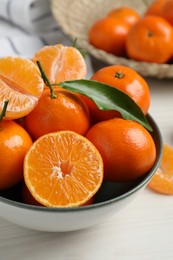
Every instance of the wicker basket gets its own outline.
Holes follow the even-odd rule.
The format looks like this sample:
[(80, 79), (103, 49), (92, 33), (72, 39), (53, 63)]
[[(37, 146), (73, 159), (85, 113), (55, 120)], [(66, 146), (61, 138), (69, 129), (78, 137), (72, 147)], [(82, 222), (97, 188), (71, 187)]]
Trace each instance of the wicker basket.
[(126, 6), (130, 6), (134, 8), (141, 14), (143, 14), (148, 5), (152, 0), (113, 0), (91, 0), (93, 1), (85, 0), (52, 0), (52, 11), (55, 18), (58, 23), (64, 32), (74, 40), (77, 36), (78, 43), (81, 47), (86, 49), (89, 53), (98, 59), (103, 61), (109, 64), (119, 64), (123, 65), (128, 66), (139, 72), (142, 76), (148, 76), (158, 78), (173, 78), (173, 64), (159, 64), (143, 62), (138, 62), (131, 59), (127, 59), (122, 57), (118, 57), (114, 55), (106, 53), (105, 51), (97, 49), (91, 45), (88, 41), (88, 37), (87, 33), (92, 24), (98, 19), (105, 16), (111, 9), (120, 6)]

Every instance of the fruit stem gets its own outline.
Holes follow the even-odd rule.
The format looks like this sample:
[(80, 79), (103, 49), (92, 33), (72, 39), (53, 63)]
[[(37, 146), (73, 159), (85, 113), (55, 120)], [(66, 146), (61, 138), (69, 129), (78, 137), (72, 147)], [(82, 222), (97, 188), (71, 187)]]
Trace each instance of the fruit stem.
[(148, 37), (152, 37), (154, 35), (153, 32), (149, 31), (148, 32)]
[(85, 59), (87, 55), (87, 51), (84, 49), (79, 47), (77, 43), (77, 37), (76, 37), (73, 42), (72, 47), (75, 48), (80, 52), (84, 59)]
[(52, 99), (57, 98), (57, 95), (55, 95), (52, 85), (46, 75), (44, 71), (40, 62), (41, 61), (37, 61), (37, 64), (39, 68), (40, 72), (45, 84), (47, 85), (45, 86), (48, 86), (50, 90), (50, 95)]
[(6, 111), (8, 104), (9, 100), (5, 100), (4, 103), (2, 111), (0, 115), (0, 122), (1, 122), (6, 113)]
[(73, 42), (72, 45), (72, 47), (76, 48), (77, 42), (77, 37), (76, 37)]
[(125, 75), (121, 72), (116, 72), (115, 75), (116, 78), (123, 78), (124, 76)]

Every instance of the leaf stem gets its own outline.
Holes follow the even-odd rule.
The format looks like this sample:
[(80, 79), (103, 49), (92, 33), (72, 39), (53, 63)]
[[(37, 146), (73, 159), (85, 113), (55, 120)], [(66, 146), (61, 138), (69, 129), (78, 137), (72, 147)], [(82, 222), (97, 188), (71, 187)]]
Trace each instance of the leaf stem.
[(50, 90), (50, 95), (52, 99), (56, 98), (57, 96), (56, 94), (55, 96), (54, 90), (52, 86), (54, 84), (51, 84), (45, 73), (41, 64), (40, 61), (36, 61), (39, 68), (40, 72), (45, 84), (47, 85), (45, 86), (48, 86)]
[(6, 113), (6, 111), (8, 104), (9, 100), (5, 100), (4, 103), (2, 111), (0, 115), (0, 122), (1, 122)]

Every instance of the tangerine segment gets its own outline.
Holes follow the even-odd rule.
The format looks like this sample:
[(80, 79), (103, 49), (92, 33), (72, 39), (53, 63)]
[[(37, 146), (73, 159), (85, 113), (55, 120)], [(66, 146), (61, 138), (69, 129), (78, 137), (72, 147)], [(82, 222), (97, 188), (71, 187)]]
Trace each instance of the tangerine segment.
[(82, 205), (90, 199), (97, 192), (101, 185), (103, 180), (103, 162), (100, 154), (93, 144), (84, 137), (72, 131), (59, 131), (42, 136), (32, 145), (25, 157), (24, 166), (24, 177), (26, 185), (35, 199), (44, 206), (51, 207), (73, 207)]
[(44, 87), (44, 83), (41, 77), (39, 70), (36, 65), (29, 60), (25, 58), (17, 57), (6, 57), (0, 58), (0, 113), (3, 107), (5, 99), (9, 99), (8, 105), (5, 118), (11, 119), (15, 119), (20, 118), (30, 113), (30, 112), (36, 105), (38, 100), (42, 93)]
[(87, 70), (86, 68), (86, 64), (81, 54), (76, 48), (63, 46), (62, 44), (59, 44), (51, 46), (46, 46), (41, 49), (36, 53), (35, 54), (33, 58), (33, 62), (40, 61), (45, 72), (45, 73), (52, 84), (55, 83), (59, 83), (63, 81), (69, 80), (73, 80), (82, 79), (86, 77)]
[(156, 192), (169, 195), (173, 195), (173, 147), (170, 146), (165, 144), (163, 147), (163, 154), (161, 163), (160, 167), (156, 173), (154, 175), (148, 185), (148, 187)]

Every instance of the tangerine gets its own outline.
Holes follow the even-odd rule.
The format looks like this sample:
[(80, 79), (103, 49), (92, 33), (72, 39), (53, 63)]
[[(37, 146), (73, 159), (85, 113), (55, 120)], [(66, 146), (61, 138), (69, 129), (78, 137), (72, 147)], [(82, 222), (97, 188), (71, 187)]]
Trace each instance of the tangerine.
[(133, 25), (140, 19), (140, 15), (139, 14), (135, 9), (125, 6), (121, 6), (111, 10), (108, 14), (108, 16), (112, 16), (111, 17), (123, 19), (126, 23), (132, 26)]
[(101, 155), (92, 143), (84, 137), (72, 131), (58, 131), (60, 132), (50, 133), (37, 139), (26, 154), (24, 164), (24, 177), (26, 185), (34, 198), (43, 205), (49, 207), (74, 207), (82, 205), (93, 197), (101, 186), (103, 179), (103, 163)]
[(19, 125), (15, 122), (11, 120), (5, 120), (1, 119), (0, 124), (0, 155), (1, 153), (0, 160), (0, 190), (4, 190), (12, 187), (22, 180), (23, 178), (23, 163), (24, 157), (26, 153), (32, 144), (32, 141), (28, 133)]
[(157, 16), (145, 16), (144, 18), (139, 20), (131, 29), (127, 37), (126, 46), (128, 57), (134, 59), (134, 60), (150, 62), (157, 63), (166, 63), (171, 57), (173, 53), (173, 29), (171, 25), (167, 21), (161, 17)]
[(88, 33), (89, 42), (95, 47), (99, 49), (101, 49), (109, 53), (111, 53), (118, 56), (124, 56), (126, 55), (126, 51), (125, 44), (127, 35), (129, 31), (130, 27), (123, 19), (114, 18), (110, 16), (108, 16), (103, 18), (96, 21), (91, 27)]
[(146, 174), (150, 170), (154, 163), (156, 158), (156, 151), (155, 144), (151, 136), (147, 130), (137, 122), (126, 120), (120, 118), (116, 118), (98, 123), (91, 127), (85, 136), (93, 143), (100, 153), (103, 159), (104, 167), (104, 180), (117, 182), (122, 181), (128, 181), (137, 179)]
[(169, 145), (165, 144), (164, 143), (163, 149), (163, 153), (161, 162), (160, 167), (156, 172), (148, 184), (148, 187), (154, 191), (158, 193), (169, 195), (173, 195), (173, 147)]
[(82, 79), (86, 77), (87, 70), (86, 65), (86, 64), (83, 57), (79, 51), (76, 48), (72, 47), (68, 47), (61, 44), (56, 44), (58, 45), (46, 46), (42, 48), (37, 52), (35, 54), (32, 60), (35, 64), (38, 60), (41, 63), (45, 73), (52, 84), (57, 83), (58, 83), (69, 80)]
[[(124, 66), (118, 65), (115, 65), (111, 66), (107, 66), (97, 71), (91, 78), (91, 80), (93, 80), (101, 82), (107, 84), (120, 90), (130, 96), (138, 105), (142, 110), (144, 114), (147, 114), (150, 104), (150, 93), (149, 88), (147, 83), (137, 72), (130, 68)], [(106, 111), (100, 110), (92, 100), (86, 97), (83, 97), (83, 98), (87, 104), (90, 111), (90, 114), (94, 122), (97, 122), (110, 119), (114, 117), (120, 117), (119, 113), (116, 111)]]
[(162, 9), (162, 17), (165, 19), (173, 26), (173, 0), (169, 0), (165, 1), (165, 2)]
[(32, 62), (28, 59), (20, 57), (6, 57), (0, 58), (0, 113), (1, 113), (5, 99), (9, 100), (8, 106), (6, 112), (5, 118), (10, 119), (16, 119), (25, 116), (31, 112), (37, 104), (38, 100), (42, 93), (44, 87), (44, 83), (39, 70), (37, 66)]
[(162, 9), (166, 1), (164, 0), (156, 0), (152, 2), (147, 8), (144, 14), (145, 16), (150, 15), (162, 16)]
[[(22, 184), (22, 202), (26, 204), (38, 206), (44, 206), (38, 202), (32, 195), (26, 185), (24, 181)], [(85, 206), (93, 204), (94, 200), (94, 196), (92, 197), (82, 205), (80, 206)]]
[(29, 133), (34, 140), (45, 134), (52, 132), (63, 130), (70, 130), (80, 134), (84, 135), (90, 126), (90, 118), (88, 108), (85, 103), (79, 95), (66, 90), (64, 90), (59, 87), (54, 87), (54, 94), (58, 97), (52, 98), (50, 94), (50, 90), (45, 88), (41, 97), (38, 102), (37, 106), (35, 108), (30, 114), (26, 116), (25, 121), (26, 128)]

